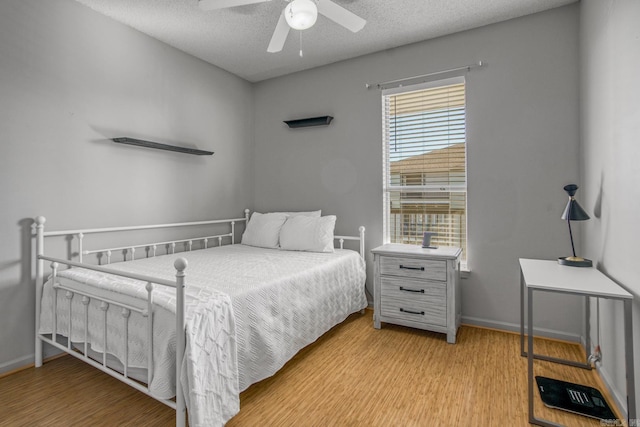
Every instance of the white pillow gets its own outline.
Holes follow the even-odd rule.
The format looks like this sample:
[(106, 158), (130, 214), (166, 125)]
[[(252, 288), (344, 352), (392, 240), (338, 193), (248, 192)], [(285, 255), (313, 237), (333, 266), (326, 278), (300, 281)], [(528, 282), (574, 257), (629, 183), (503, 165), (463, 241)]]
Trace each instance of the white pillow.
[(322, 217), (294, 216), (288, 218), (280, 230), (280, 245), (281, 249), (302, 251), (319, 252), (334, 252), (334, 243), (333, 245), (336, 216), (331, 215)]
[(287, 215), (288, 217), (301, 216), (316, 217), (320, 217), (321, 215), (321, 210), (317, 210), (315, 211), (309, 211), (289, 212), (273, 212), (276, 213), (281, 213)]
[(251, 217), (242, 236), (241, 243), (246, 245), (269, 248), (278, 248), (280, 230), (287, 219), (286, 215), (282, 213), (267, 213), (265, 214), (254, 212)]

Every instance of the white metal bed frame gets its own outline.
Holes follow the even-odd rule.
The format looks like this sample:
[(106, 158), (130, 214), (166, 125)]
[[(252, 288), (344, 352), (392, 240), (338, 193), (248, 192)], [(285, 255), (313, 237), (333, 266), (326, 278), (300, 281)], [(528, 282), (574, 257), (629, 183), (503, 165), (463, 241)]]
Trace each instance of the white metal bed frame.
[[(83, 263), (83, 256), (92, 254), (105, 255), (109, 265), (113, 251), (124, 251), (124, 261), (134, 260), (137, 247), (146, 249), (146, 256), (156, 256), (158, 246), (165, 246), (168, 253), (175, 253), (176, 244), (183, 243), (186, 252), (192, 250), (194, 241), (202, 241), (202, 249), (208, 248), (210, 240), (217, 239), (219, 247), (223, 244), (223, 238), (230, 237), (231, 244), (235, 244), (235, 223), (249, 220), (249, 209), (245, 209), (243, 218), (151, 225), (52, 231), (44, 231), (45, 218), (41, 215), (35, 218), (36, 258), (35, 349), (35, 368), (41, 367), (43, 363), (43, 342), (48, 344), (81, 360), (176, 410), (176, 426), (181, 427), (186, 426), (186, 408), (181, 385), (181, 367), (185, 347), (184, 300), (187, 260), (182, 257), (175, 260), (176, 277), (175, 281), (143, 275), (123, 272), (99, 265)], [(176, 334), (176, 393), (175, 402), (171, 399), (162, 399), (151, 394), (149, 386), (153, 377), (153, 292), (155, 284), (175, 288), (176, 292), (176, 331), (184, 331)], [(146, 282), (147, 298), (146, 308), (142, 309), (87, 292), (69, 288), (56, 281), (59, 266), (78, 267)], [(175, 240), (92, 250), (84, 250), (83, 241), (85, 235), (92, 234), (222, 224), (230, 224), (231, 232), (224, 234), (180, 240)], [(128, 356), (128, 320), (132, 310), (147, 318), (147, 342), (152, 344), (147, 346), (147, 385), (134, 380), (129, 375)], [(123, 373), (118, 372), (107, 365), (107, 311), (113, 306), (120, 309), (124, 327), (124, 348)], [(88, 312), (91, 299), (100, 302), (100, 308), (103, 312), (103, 347), (101, 363), (88, 356)], [(54, 290), (53, 303), (53, 328), (50, 338), (38, 332), (40, 324), (40, 311), (44, 282), (44, 261), (51, 261), (51, 278)], [(79, 262), (44, 256), (44, 238), (56, 236), (71, 236), (77, 240)], [(71, 318), (72, 300), (75, 294), (80, 296), (84, 309), (84, 345), (81, 353), (72, 345), (71, 338), (72, 323)], [(65, 291), (65, 296), (68, 301), (69, 320), (66, 346), (58, 342), (57, 317), (57, 295), (59, 290)], [(365, 227), (359, 226), (359, 236), (334, 236), (342, 250), (346, 240), (359, 241), (359, 254), (365, 261)]]

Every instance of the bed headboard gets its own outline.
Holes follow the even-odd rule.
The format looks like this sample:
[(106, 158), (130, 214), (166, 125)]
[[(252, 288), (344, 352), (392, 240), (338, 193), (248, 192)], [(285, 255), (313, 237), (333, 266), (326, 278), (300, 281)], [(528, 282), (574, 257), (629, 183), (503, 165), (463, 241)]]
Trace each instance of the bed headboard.
[[(248, 208), (244, 218), (238, 218), (202, 221), (148, 225), (69, 230), (55, 231), (44, 231), (45, 217), (39, 216), (35, 218), (36, 234), (43, 238), (59, 236), (69, 236), (77, 241), (78, 255), (78, 260), (81, 264), (85, 255), (97, 254), (99, 258), (106, 257), (106, 264), (110, 264), (112, 254), (117, 251), (123, 252), (125, 261), (135, 259), (136, 250), (141, 248), (147, 251), (147, 256), (155, 256), (159, 248), (164, 247), (167, 253), (175, 253), (176, 247), (182, 244), (185, 251), (191, 251), (195, 242), (201, 242), (201, 248), (208, 248), (217, 240), (218, 245), (222, 245), (225, 238), (230, 238), (231, 243), (235, 243), (235, 226), (236, 222), (248, 221)], [(173, 228), (196, 226), (212, 225), (214, 224), (229, 224), (231, 230), (227, 233), (185, 239), (164, 241), (95, 249), (85, 250), (84, 240), (85, 236), (92, 234)], [(39, 249), (37, 254), (42, 255)]]
[[(102, 257), (106, 259), (105, 264), (110, 264), (113, 252), (122, 252), (125, 261), (136, 259), (136, 251), (141, 249), (145, 251), (145, 256), (156, 256), (159, 248), (172, 255), (181, 244), (184, 251), (191, 251), (198, 242), (201, 249), (210, 247), (216, 244), (220, 247), (227, 238), (231, 244), (235, 244), (235, 226), (238, 221), (248, 223), (250, 216), (250, 209), (244, 209), (244, 217), (240, 218), (161, 224), (85, 229), (77, 229), (57, 231), (44, 231), (45, 217), (39, 216), (35, 218), (35, 225), (36, 235), (43, 239), (37, 241), (37, 255), (43, 255), (44, 238), (59, 236), (68, 236), (77, 242), (77, 248), (78, 262), (83, 263), (85, 255), (96, 255), (100, 264), (102, 264)], [(85, 249), (84, 237), (91, 234), (174, 228), (211, 225), (215, 224), (229, 224), (229, 232), (225, 233), (185, 239), (150, 242), (139, 244), (91, 249)], [(334, 239), (339, 248), (343, 250), (345, 241), (359, 241), (359, 254), (365, 260), (365, 226), (359, 226), (359, 236), (335, 235)]]

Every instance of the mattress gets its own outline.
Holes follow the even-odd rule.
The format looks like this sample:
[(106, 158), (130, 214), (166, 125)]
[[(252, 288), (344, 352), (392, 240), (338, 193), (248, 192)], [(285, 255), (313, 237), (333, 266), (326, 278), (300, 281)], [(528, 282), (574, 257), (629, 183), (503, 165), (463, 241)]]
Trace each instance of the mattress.
[[(185, 358), (192, 366), (185, 367), (193, 380), (201, 381), (203, 358), (216, 357), (214, 377), (233, 377), (220, 387), (231, 387), (234, 394), (275, 373), (302, 348), (314, 341), (353, 312), (363, 309), (368, 303), (363, 289), (366, 276), (364, 262), (357, 252), (337, 249), (334, 253), (316, 253), (257, 248), (243, 245), (229, 245), (207, 249), (113, 264), (108, 267), (121, 271), (169, 279), (175, 278), (174, 259), (184, 256), (188, 261), (185, 292), (187, 341), (191, 330), (192, 340), (199, 340), (199, 356)], [(154, 292), (154, 331), (153, 378), (149, 386), (152, 394), (161, 398), (171, 398), (175, 392), (175, 289), (156, 285)], [(146, 305), (145, 283), (78, 268), (58, 272), (59, 283), (77, 289), (84, 289), (143, 309)], [(134, 368), (147, 368), (146, 334), (147, 319), (133, 311), (129, 317), (128, 335), (130, 343), (127, 353), (128, 365)], [(108, 310), (107, 352), (124, 361), (124, 322), (120, 310)], [(103, 312), (95, 300), (90, 304), (90, 343), (93, 350), (102, 351)], [(84, 341), (84, 308), (79, 298), (72, 298), (72, 342)], [(46, 283), (43, 293), (40, 333), (52, 333), (52, 284)], [(63, 291), (58, 293), (57, 332), (67, 334), (69, 318), (68, 302)], [(229, 418), (236, 412), (232, 405), (214, 409)], [(195, 409), (188, 405), (192, 422)], [(210, 330), (205, 333), (201, 330), (206, 323)], [(188, 391), (194, 384), (184, 384)], [(224, 406), (229, 402), (218, 402)]]

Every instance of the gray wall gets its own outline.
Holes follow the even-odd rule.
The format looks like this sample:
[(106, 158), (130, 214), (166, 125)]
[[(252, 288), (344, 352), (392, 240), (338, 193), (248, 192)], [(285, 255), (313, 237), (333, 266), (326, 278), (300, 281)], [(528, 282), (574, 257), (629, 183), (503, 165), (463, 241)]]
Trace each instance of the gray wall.
[[(46, 216), (49, 229), (59, 229), (159, 223), (241, 216), (243, 208), (251, 207), (253, 178), (249, 169), (253, 138), (253, 89), (249, 83), (102, 16), (71, 0), (41, 1), (0, 1), (0, 270), (0, 372), (32, 362), (34, 297), (29, 260), (29, 220), (38, 214)], [(177, 142), (216, 152), (211, 158), (117, 145), (107, 138), (125, 135), (164, 142)]]
[[(468, 222), (470, 278), (463, 280), (463, 322), (517, 330), (519, 323), (519, 257), (552, 259), (570, 254), (567, 226), (560, 218), (566, 201), (563, 186), (579, 179), (578, 72), (578, 5), (573, 5), (534, 15), (354, 59), (258, 83), (255, 92), (255, 208), (259, 210), (323, 208), (323, 213), (338, 215), (337, 232), (354, 233), (360, 223), (367, 228), (367, 250), (382, 244), (382, 170), (381, 95), (378, 90), (365, 90), (365, 83), (391, 80), (452, 68), (482, 60), (488, 66), (467, 73), (468, 143)], [(580, 307), (576, 299), (553, 297), (536, 299), (536, 325), (548, 334), (577, 340), (581, 334)], [(329, 127), (289, 130), (281, 120), (329, 114), (336, 118)]]
[[(260, 210), (323, 209), (325, 214), (338, 214), (337, 232), (355, 234), (359, 225), (367, 226), (367, 251), (382, 243), (381, 107), (379, 90), (366, 90), (363, 84), (427, 73), (482, 60), (489, 65), (468, 74), (469, 262), (472, 273), (463, 283), (463, 313), (465, 322), (514, 329), (519, 321), (517, 257), (556, 258), (570, 251), (564, 222), (559, 219), (565, 200), (562, 185), (579, 180), (578, 73), (578, 5), (570, 6), (259, 83), (253, 85), (99, 15), (70, 0), (0, 2), (0, 198), (0, 236), (4, 237), (0, 253), (0, 342), (12, 344), (0, 347), (0, 371), (30, 362), (33, 350), (33, 289), (31, 278), (29, 224), (34, 215), (46, 215), (50, 229), (153, 223), (234, 216), (253, 204)], [(551, 335), (577, 340), (580, 334), (580, 307), (573, 299), (539, 298), (536, 325)], [(107, 138), (124, 134), (164, 142), (181, 142), (217, 152), (213, 157), (204, 158), (121, 146), (110, 143)], [(329, 114), (336, 118), (327, 128), (288, 130), (281, 120)]]
[[(638, 101), (638, 72), (640, 65), (640, 3), (636, 0), (582, 0), (580, 9), (581, 77), (582, 188), (576, 195), (593, 218), (585, 223), (584, 254), (595, 262), (597, 267), (633, 294), (635, 298), (633, 318), (635, 360), (640, 361), (640, 285), (636, 261), (639, 253), (640, 229), (638, 222), (640, 211), (640, 108)], [(603, 362), (600, 368), (601, 374), (613, 389), (616, 398), (626, 406), (623, 321), (621, 303), (602, 300), (601, 305), (600, 332)], [(635, 364), (635, 383), (640, 385), (640, 363)], [(597, 338), (595, 313), (592, 320), (593, 340)], [(640, 398), (636, 404), (640, 408)]]

